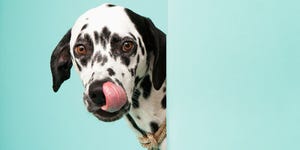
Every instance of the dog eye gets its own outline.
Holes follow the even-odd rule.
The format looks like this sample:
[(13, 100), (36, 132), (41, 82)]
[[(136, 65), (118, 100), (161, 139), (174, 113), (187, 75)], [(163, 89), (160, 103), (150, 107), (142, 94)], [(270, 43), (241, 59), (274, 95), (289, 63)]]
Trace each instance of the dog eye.
[(75, 47), (75, 50), (76, 54), (81, 55), (86, 55), (87, 53), (87, 52), (86, 48), (82, 45), (79, 45)]
[(122, 46), (122, 51), (126, 52), (130, 52), (134, 47), (135, 46), (133, 42), (131, 41), (125, 41)]

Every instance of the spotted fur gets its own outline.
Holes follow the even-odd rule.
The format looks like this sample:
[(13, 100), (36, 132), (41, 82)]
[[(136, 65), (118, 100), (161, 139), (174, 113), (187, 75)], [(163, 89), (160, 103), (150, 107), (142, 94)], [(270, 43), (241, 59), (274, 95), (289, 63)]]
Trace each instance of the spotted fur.
[[(165, 34), (155, 27), (150, 19), (139, 15), (128, 9), (123, 7), (110, 4), (102, 4), (104, 5), (91, 9), (78, 18), (74, 25), (62, 39), (54, 50), (51, 57), (51, 68), (53, 80), (53, 88), (55, 92), (60, 88), (61, 84), (70, 77), (70, 68), (74, 65), (79, 74), (85, 88), (83, 98), (88, 110), (92, 113), (99, 119), (103, 121), (114, 121), (125, 115), (130, 125), (134, 130), (138, 136), (144, 136), (148, 133), (153, 133), (157, 131), (161, 123), (165, 120), (166, 114), (166, 54), (166, 40)], [(106, 112), (99, 109), (99, 105), (104, 105), (105, 101), (93, 101), (93, 97), (98, 96), (105, 98), (101, 93), (93, 92), (102, 84), (107, 81), (112, 82), (120, 86), (125, 90), (127, 98), (127, 103), (119, 110), (115, 112)], [(133, 42), (134, 46), (129, 52), (122, 51), (122, 45), (127, 41)], [(86, 56), (78, 55), (75, 51), (75, 47), (82, 44), (86, 50)], [(159, 148), (166, 149), (166, 138)]]

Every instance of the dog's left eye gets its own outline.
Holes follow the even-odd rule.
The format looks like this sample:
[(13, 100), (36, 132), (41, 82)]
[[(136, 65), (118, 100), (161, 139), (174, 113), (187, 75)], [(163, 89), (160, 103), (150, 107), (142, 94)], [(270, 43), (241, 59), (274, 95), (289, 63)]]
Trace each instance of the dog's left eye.
[(135, 46), (133, 42), (131, 41), (125, 41), (122, 46), (122, 51), (127, 52), (129, 52), (134, 49)]
[(79, 55), (86, 55), (87, 54), (87, 50), (86, 49), (83, 45), (79, 45), (75, 47), (75, 52)]

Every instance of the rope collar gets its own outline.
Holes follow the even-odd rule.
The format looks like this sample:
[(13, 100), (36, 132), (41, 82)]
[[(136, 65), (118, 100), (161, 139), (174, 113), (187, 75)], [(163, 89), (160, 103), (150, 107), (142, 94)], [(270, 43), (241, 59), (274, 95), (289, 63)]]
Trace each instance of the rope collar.
[(165, 119), (162, 124), (161, 124), (159, 128), (154, 134), (152, 133), (147, 133), (146, 136), (140, 137), (138, 138), (140, 143), (141, 143), (141, 145), (149, 150), (153, 149), (154, 148), (158, 148), (158, 147), (162, 142), (165, 139), (166, 135), (166, 119)]

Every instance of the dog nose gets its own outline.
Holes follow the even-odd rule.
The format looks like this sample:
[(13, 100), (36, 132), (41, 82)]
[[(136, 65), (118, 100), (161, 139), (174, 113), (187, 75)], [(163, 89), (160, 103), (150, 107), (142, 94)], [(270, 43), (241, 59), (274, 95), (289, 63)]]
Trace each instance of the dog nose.
[(89, 87), (89, 89), (88, 94), (90, 98), (96, 105), (100, 106), (104, 106), (106, 103), (105, 99), (105, 95), (104, 95), (102, 87), (103, 83), (102, 81), (96, 81), (92, 83)]

